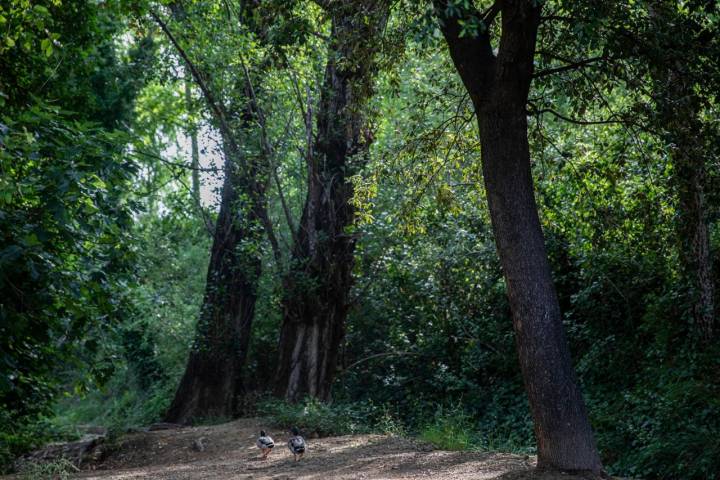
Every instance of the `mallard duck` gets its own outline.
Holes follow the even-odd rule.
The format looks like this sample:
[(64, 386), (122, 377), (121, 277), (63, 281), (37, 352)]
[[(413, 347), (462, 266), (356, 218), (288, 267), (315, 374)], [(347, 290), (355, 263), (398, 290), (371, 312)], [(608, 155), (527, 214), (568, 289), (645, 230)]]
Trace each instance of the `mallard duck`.
[(261, 430), (260, 435), (257, 441), (257, 445), (260, 449), (262, 453), (262, 459), (265, 460), (272, 450), (274, 446), (274, 442), (272, 438), (266, 434), (265, 430)]
[(299, 435), (299, 431), (295, 426), (290, 430), (293, 436), (289, 439), (288, 443), (288, 447), (295, 457), (295, 461), (299, 461), (300, 457), (301, 459), (306, 449), (306, 443), (303, 437)]

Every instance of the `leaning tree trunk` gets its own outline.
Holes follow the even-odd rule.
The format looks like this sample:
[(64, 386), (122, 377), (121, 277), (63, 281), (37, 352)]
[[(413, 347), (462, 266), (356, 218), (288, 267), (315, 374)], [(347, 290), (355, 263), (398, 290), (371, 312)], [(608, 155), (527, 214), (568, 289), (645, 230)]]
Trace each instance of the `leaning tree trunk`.
[[(448, 16), (447, 0), (435, 0), (436, 11), (454, 63), (474, 104), (480, 132), (483, 175), (495, 240), (505, 279), (513, 320), (520, 366), (532, 413), (538, 453), (538, 468), (600, 473), (602, 468), (583, 399), (576, 380), (563, 327), (559, 304), (552, 277), (534, 195), (527, 130), (526, 104), (533, 73), (533, 63), (541, 3), (530, 0), (499, 0), (484, 16), (472, 7), (464, 7), (459, 16)], [(490, 40), (490, 26), (498, 14), (502, 15), (500, 47), (496, 56)], [(476, 35), (463, 34), (461, 20), (466, 16), (482, 20), (485, 25)]]
[(262, 230), (260, 220), (264, 200), (263, 189), (257, 185), (252, 169), (242, 172), (229, 154), (226, 158), (225, 177), (218, 220), (215, 229), (205, 293), (197, 328), (196, 339), (190, 353), (186, 369), (166, 417), (166, 422), (187, 423), (194, 419), (212, 417), (230, 417), (238, 414), (243, 394), (242, 370), (246, 359), (257, 294), (257, 285), (261, 269), (257, 246), (261, 242)]
[(573, 369), (567, 341), (564, 334), (559, 304), (554, 286), (534, 196), (533, 182), (531, 173), (525, 109), (496, 102), (478, 110), (482, 152), (483, 174), (495, 239), (505, 278), (516, 338), (517, 351), (533, 417), (538, 451), (538, 468), (600, 471), (600, 462), (585, 406)]
[(371, 90), (378, 33), (384, 24), (387, 7), (385, 1), (362, 0), (353, 2), (321, 2), (332, 16), (332, 36), (317, 118), (317, 138), (308, 155), (308, 191), (301, 220), (295, 238), (289, 272), (284, 278), (283, 321), (281, 329), (275, 393), (293, 402), (307, 396), (328, 400), (336, 368), (339, 347), (344, 336), (354, 260), (355, 238), (345, 230), (353, 223), (354, 211), (350, 201), (354, 192), (349, 177), (363, 165), (370, 140), (366, 130), (362, 110)]

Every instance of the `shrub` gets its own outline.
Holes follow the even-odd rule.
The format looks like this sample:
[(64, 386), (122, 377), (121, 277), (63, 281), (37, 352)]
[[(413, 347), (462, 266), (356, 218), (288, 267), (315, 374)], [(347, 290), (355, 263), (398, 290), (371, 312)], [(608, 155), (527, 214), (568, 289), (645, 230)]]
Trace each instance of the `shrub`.
[(314, 433), (320, 436), (342, 435), (374, 432), (398, 434), (404, 431), (403, 427), (396, 419), (389, 408), (375, 405), (371, 402), (341, 403), (324, 404), (315, 399), (308, 399), (294, 404), (275, 399), (269, 399), (258, 402), (258, 413), (269, 418), (276, 425), (284, 428), (297, 427), (306, 434)]
[(431, 443), (440, 449), (449, 450), (466, 450), (472, 447), (472, 423), (470, 418), (458, 405), (447, 409), (440, 408), (435, 415), (433, 422), (423, 427), (420, 433), (420, 438)]

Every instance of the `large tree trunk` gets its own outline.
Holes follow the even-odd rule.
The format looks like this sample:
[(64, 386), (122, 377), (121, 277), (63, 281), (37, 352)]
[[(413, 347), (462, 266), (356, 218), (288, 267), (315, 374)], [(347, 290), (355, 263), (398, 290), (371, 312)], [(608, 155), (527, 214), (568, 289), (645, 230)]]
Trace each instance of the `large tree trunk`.
[[(353, 209), (349, 202), (352, 195), (352, 188), (341, 168), (318, 170), (318, 157), (312, 163), (310, 174), (310, 186), (292, 257), (290, 271), (284, 280), (285, 292), (283, 300), (284, 314), (280, 338), (276, 393), (294, 402), (306, 395), (328, 401), (336, 365), (338, 349), (344, 335), (344, 326), (348, 305), (348, 296), (352, 281), (351, 272), (353, 267), (355, 239), (345, 233), (345, 228), (352, 223)], [(342, 151), (333, 150), (336, 161)]]
[(601, 466), (583, 399), (573, 369), (567, 342), (563, 329), (560, 309), (552, 278), (534, 196), (533, 182), (531, 174), (526, 118), (524, 110), (495, 104), (479, 110), (484, 180), (496, 243), (505, 278), (513, 319), (518, 355), (533, 417), (538, 450), (538, 467), (566, 470), (580, 470), (599, 471)]
[[(240, 412), (244, 391), (242, 373), (247, 354), (261, 268), (261, 250), (263, 222), (267, 215), (265, 209), (266, 165), (258, 163), (263, 159), (244, 154), (249, 139), (245, 132), (257, 118), (257, 111), (253, 108), (254, 100), (247, 93), (251, 86), (247, 85), (245, 95), (230, 100), (229, 107), (211, 88), (210, 74), (192, 61), (170, 30), (160, 17), (153, 13), (153, 17), (177, 51), (185, 64), (186, 69), (200, 89), (213, 121), (221, 135), (225, 160), (224, 177), (219, 214), (215, 228), (203, 302), (200, 313), (194, 344), (191, 350), (185, 372), (165, 418), (169, 422), (186, 423), (199, 418), (236, 416)], [(175, 19), (186, 19), (186, 12), (178, 1), (170, 4)]]
[(715, 302), (715, 291), (712, 273), (712, 261), (710, 251), (709, 233), (704, 195), (705, 173), (704, 157), (692, 151), (696, 149), (684, 150), (681, 145), (673, 154), (674, 179), (678, 192), (678, 207), (681, 215), (678, 224), (678, 235), (684, 272), (690, 286), (692, 312), (696, 327), (705, 342), (711, 341), (714, 334)]
[(657, 122), (671, 148), (670, 152), (673, 168), (672, 182), (677, 196), (679, 214), (677, 219), (676, 234), (683, 274), (690, 288), (689, 301), (696, 329), (705, 342), (710, 341), (713, 336), (715, 309), (715, 291), (712, 273), (712, 264), (704, 189), (706, 172), (705, 158), (707, 145), (703, 142), (702, 125), (700, 118), (701, 102), (693, 90), (694, 86), (685, 73), (667, 69), (664, 65), (652, 71), (655, 78), (656, 101), (658, 108)]
[(346, 230), (353, 222), (354, 212), (350, 202), (353, 192), (349, 177), (363, 165), (369, 144), (362, 110), (371, 90), (373, 75), (373, 59), (377, 46), (378, 32), (384, 24), (387, 8), (384, 1), (363, 0), (352, 2), (323, 2), (332, 19), (332, 37), (317, 119), (317, 138), (308, 157), (308, 191), (302, 217), (295, 238), (289, 272), (284, 279), (283, 318), (280, 337), (278, 365), (276, 377), (276, 394), (294, 402), (307, 395), (328, 401), (335, 372), (339, 347), (343, 339), (351, 285), (355, 240)]
[[(499, 53), (494, 55), (487, 29), (476, 36), (463, 35), (458, 17), (446, 17), (446, 1), (436, 0), (436, 10), (455, 65), (474, 103), (480, 131), (483, 175), (495, 240), (505, 279), (512, 314), (519, 360), (533, 418), (538, 451), (538, 468), (600, 473), (602, 468), (583, 399), (576, 380), (563, 327), (559, 304), (552, 277), (534, 195), (527, 130), (526, 104), (533, 72), (533, 61), (541, 3), (528, 0), (498, 1), (483, 20), (489, 25), (499, 12), (503, 16)], [(460, 14), (484, 18), (471, 7)]]
[(237, 164), (229, 154), (226, 158), (225, 175), (219, 215), (215, 230), (204, 298), (197, 327), (196, 339), (190, 354), (186, 369), (166, 417), (166, 422), (187, 423), (194, 419), (212, 417), (231, 417), (238, 414), (243, 394), (242, 370), (246, 359), (257, 294), (257, 285), (261, 269), (260, 258), (255, 247), (261, 242), (262, 228), (260, 222), (264, 199), (263, 191), (256, 183), (252, 170), (240, 172)]

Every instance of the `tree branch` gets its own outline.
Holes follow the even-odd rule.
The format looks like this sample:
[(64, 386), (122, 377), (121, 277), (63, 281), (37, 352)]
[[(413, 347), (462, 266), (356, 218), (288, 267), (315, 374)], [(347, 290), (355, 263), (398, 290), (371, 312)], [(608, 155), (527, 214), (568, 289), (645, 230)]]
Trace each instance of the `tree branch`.
[(498, 13), (501, 11), (500, 3), (497, 1), (495, 1), (492, 6), (487, 9), (482, 15), (482, 20), (488, 30), (489, 30)]
[(373, 359), (394, 356), (422, 356), (422, 353), (414, 352), (402, 351), (404, 352), (385, 352), (371, 355), (363, 358), (351, 364), (343, 369), (340, 373), (341, 375), (360, 364), (361, 364)]
[(200, 88), (208, 104), (209, 108), (213, 111), (222, 131), (223, 136), (230, 142), (233, 153), (237, 154), (241, 151), (234, 138), (231, 130), (227, 121), (227, 115), (223, 105), (216, 100), (212, 92), (205, 81), (202, 74), (188, 56), (177, 40), (169, 29), (167, 25), (154, 11), (150, 10), (150, 15), (160, 27), (161, 29), (172, 44), (189, 69), (195, 81)]
[(467, 6), (461, 13), (462, 17), (448, 16), (448, 0), (433, 0), (435, 14), (447, 43), (451, 57), (466, 88), (475, 102), (480, 98), (482, 92), (488, 85), (494, 70), (495, 58), (490, 39), (489, 28), (479, 32), (475, 35), (464, 35), (460, 20), (474, 17), (483, 22), (489, 27), (488, 22), (492, 21), (500, 10), (499, 2), (495, 2), (483, 15), (471, 5)]
[(176, 179), (181, 185), (184, 188), (190, 193), (194, 201), (196, 207), (202, 216), (204, 225), (208, 234), (211, 238), (214, 236), (215, 230), (215, 226), (200, 202), (200, 198), (192, 194), (193, 190), (178, 176)]
[(280, 269), (282, 264), (282, 253), (270, 219), (266, 208), (261, 208), (259, 214), (262, 223), (268, 237), (276, 264), (278, 269)]
[(607, 120), (581, 120), (572, 118), (558, 112), (552, 109), (548, 108), (544, 108), (539, 110), (528, 110), (526, 114), (533, 116), (537, 116), (541, 115), (545, 113), (549, 113), (558, 118), (567, 122), (579, 125), (590, 125), (613, 124), (627, 124), (628, 122), (621, 120), (605, 119)]
[[(286, 202), (277, 173), (277, 169), (274, 160), (274, 148), (270, 143), (268, 137), (266, 119), (264, 113), (259, 104), (251, 78), (243, 55), (240, 52), (239, 56), (244, 74), (247, 89), (250, 96), (252, 107), (255, 113), (261, 128), (261, 139), (265, 156), (268, 161), (271, 172), (274, 179), (285, 215), (294, 241), (296, 241), (295, 234), (295, 229), (291, 214)], [(272, 224), (268, 221), (268, 226), (270, 229), (268, 234), (272, 236), (271, 242), (274, 242), (274, 249), (277, 245), (277, 241), (272, 230)], [(278, 252), (277, 259), (281, 260), (281, 256)], [(263, 215), (267, 216), (266, 210)]]
[(550, 68), (536, 72), (533, 76), (533, 78), (538, 78), (568, 71), (575, 70), (582, 68), (586, 66), (597, 62), (606, 60), (607, 58), (603, 56), (598, 56), (573, 62), (562, 66)]

